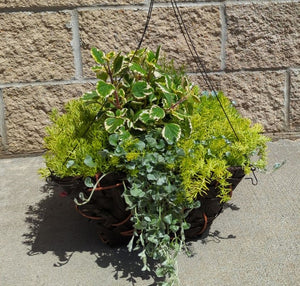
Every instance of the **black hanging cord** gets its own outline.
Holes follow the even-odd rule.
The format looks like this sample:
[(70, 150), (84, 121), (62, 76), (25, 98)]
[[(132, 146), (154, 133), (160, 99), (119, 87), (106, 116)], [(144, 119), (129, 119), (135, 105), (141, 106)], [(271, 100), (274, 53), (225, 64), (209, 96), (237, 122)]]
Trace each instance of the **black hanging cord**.
[(214, 86), (207, 73), (205, 66), (203, 62), (198, 54), (192, 39), (185, 24), (181, 13), (175, 0), (171, 0), (172, 7), (174, 11), (175, 15), (176, 18), (187, 45), (191, 54), (194, 59), (198, 69), (200, 72), (204, 80), (210, 91), (214, 92), (213, 93), (216, 97), (228, 122), (234, 134), (239, 142), (239, 138), (226, 112), (222, 104)]
[(135, 53), (140, 49), (142, 44), (147, 30), (149, 25), (152, 14), (153, 7), (154, 1), (155, 0), (151, 0), (149, 6), (147, 17), (147, 18), (144, 29), (142, 36), (137, 47), (135, 51)]

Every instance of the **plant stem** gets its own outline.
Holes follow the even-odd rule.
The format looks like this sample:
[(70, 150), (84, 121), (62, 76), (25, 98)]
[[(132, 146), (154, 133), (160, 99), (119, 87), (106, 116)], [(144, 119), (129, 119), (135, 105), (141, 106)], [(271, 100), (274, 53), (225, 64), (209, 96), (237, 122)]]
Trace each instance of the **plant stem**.
[[(115, 97), (115, 102), (114, 104), (117, 109), (121, 109), (121, 107), (119, 97), (117, 92), (115, 89), (114, 93)], [(110, 78), (112, 84), (114, 85), (114, 81), (113, 77), (109, 64), (107, 66), (107, 72)]]
[(179, 100), (174, 104), (170, 107), (169, 106), (168, 110), (173, 110), (180, 104), (187, 100), (187, 96), (184, 97)]

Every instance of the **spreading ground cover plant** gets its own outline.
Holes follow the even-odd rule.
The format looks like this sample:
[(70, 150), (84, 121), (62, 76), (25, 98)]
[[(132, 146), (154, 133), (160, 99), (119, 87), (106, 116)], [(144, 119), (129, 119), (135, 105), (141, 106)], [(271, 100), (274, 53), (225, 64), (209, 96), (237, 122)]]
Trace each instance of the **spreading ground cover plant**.
[[(230, 188), (228, 180), (232, 174), (227, 170), (231, 166), (241, 166), (247, 174), (251, 167), (264, 168), (266, 163), (266, 143), (268, 139), (262, 135), (262, 127), (258, 124), (253, 125), (249, 119), (242, 118), (230, 101), (222, 93), (208, 92), (202, 93), (197, 85), (193, 84), (183, 72), (175, 70), (172, 65), (159, 60), (160, 48), (155, 52), (145, 49), (126, 54), (111, 52), (106, 54), (95, 48), (91, 52), (97, 64), (93, 69), (98, 79), (96, 89), (68, 103), (65, 114), (59, 115), (55, 110), (51, 117), (53, 125), (47, 128), (45, 160), (48, 168), (58, 177), (73, 176), (82, 176), (90, 188), (92, 180), (88, 178), (101, 172), (100, 181), (107, 174), (121, 172), (126, 175), (123, 197), (132, 215), (131, 219), (134, 225), (134, 233), (128, 245), (129, 250), (139, 250), (139, 255), (144, 263), (143, 270), (150, 270), (147, 261), (148, 256), (158, 261), (156, 272), (158, 277), (164, 277), (163, 285), (174, 285), (178, 284), (176, 257), (181, 250), (186, 249), (184, 231), (189, 228), (186, 218), (190, 210), (199, 207), (198, 197), (209, 191), (208, 186), (213, 180), (218, 182), (219, 196), (223, 202), (229, 199)], [(236, 131), (234, 133), (221, 108), (220, 102)], [(75, 200), (79, 204), (85, 204), (89, 199), (81, 195), (81, 200)], [(49, 175), (48, 171), (44, 169), (42, 174)]]

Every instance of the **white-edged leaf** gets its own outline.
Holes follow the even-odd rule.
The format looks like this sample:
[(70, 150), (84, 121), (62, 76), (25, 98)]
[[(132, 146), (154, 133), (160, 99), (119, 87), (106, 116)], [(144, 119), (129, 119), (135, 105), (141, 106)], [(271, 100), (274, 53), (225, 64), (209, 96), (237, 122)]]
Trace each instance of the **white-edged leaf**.
[(146, 75), (147, 71), (141, 66), (137, 63), (134, 62), (130, 64), (130, 70), (139, 73), (137, 74)]
[(101, 50), (97, 50), (99, 49), (93, 47), (91, 50), (91, 54), (95, 61), (100, 64), (104, 64), (105, 60), (103, 58), (104, 54)]
[(121, 117), (125, 117), (128, 110), (127, 108), (123, 108), (120, 110), (119, 108), (116, 112), (116, 116)]
[(132, 92), (135, 98), (140, 100), (145, 98), (153, 93), (152, 88), (144, 81), (137, 81), (139, 82), (135, 82), (132, 87)]
[(182, 114), (178, 112), (174, 111), (173, 113), (172, 111), (172, 115), (176, 117), (176, 118), (180, 120), (184, 120), (185, 119), (185, 115)]
[(82, 97), (83, 100), (96, 100), (100, 97), (99, 96), (96, 91), (93, 91), (85, 93)]
[(169, 93), (170, 92), (167, 87), (163, 84), (161, 84), (157, 82), (156, 84), (159, 90), (164, 93)]
[(150, 115), (153, 120), (157, 120), (162, 119), (165, 117), (165, 111), (160, 107), (156, 105), (155, 105), (151, 107), (150, 111)]
[(97, 92), (100, 96), (105, 97), (109, 96), (114, 92), (115, 88), (113, 85), (102, 80), (99, 80), (97, 84)]
[(150, 114), (150, 110), (142, 110), (144, 111), (140, 112), (139, 117), (138, 117), (140, 121), (144, 123), (145, 124), (147, 124), (151, 119)]
[(122, 70), (124, 57), (119, 54), (118, 54), (115, 59), (113, 63), (113, 67), (114, 75), (118, 74), (121, 70)]
[(104, 122), (104, 126), (107, 132), (108, 131), (109, 133), (113, 133), (117, 130), (122, 126), (124, 125), (125, 120), (121, 118), (107, 118)]
[(181, 135), (181, 129), (179, 125), (174, 123), (166, 123), (162, 131), (162, 135), (165, 140), (166, 140), (168, 144), (172, 144), (177, 141), (178, 141)]
[(115, 115), (113, 111), (107, 111), (106, 114), (108, 117), (115, 117)]

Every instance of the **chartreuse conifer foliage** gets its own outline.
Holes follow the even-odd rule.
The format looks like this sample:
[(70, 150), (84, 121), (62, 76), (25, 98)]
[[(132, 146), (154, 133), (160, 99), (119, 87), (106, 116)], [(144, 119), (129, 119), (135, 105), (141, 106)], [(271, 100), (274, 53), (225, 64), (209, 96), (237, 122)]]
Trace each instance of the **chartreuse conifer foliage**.
[[(268, 139), (261, 134), (262, 128), (259, 124), (252, 125), (250, 120), (242, 118), (228, 99), (220, 92), (218, 97), (238, 135), (238, 140), (226, 119), (215, 94), (207, 93), (201, 95), (199, 87), (192, 84), (184, 73), (176, 71), (171, 64), (159, 63), (159, 49), (155, 52), (145, 49), (126, 54), (111, 52), (107, 54), (93, 47), (92, 55), (97, 64), (92, 68), (99, 80), (94, 91), (84, 94), (82, 98), (68, 103), (65, 114), (59, 115), (55, 110), (51, 117), (53, 125), (48, 128), (45, 140), (48, 151), (45, 156), (47, 166), (59, 176), (92, 176), (98, 172), (105, 173), (119, 171), (126, 172), (130, 188), (126, 186), (123, 195), (132, 215), (135, 233), (127, 248), (140, 250), (139, 255), (144, 263), (144, 270), (149, 269), (146, 257), (151, 257), (159, 261), (156, 271), (157, 276), (166, 278), (161, 285), (177, 285), (176, 257), (180, 250), (185, 249), (185, 241), (184, 230), (190, 228), (185, 219), (188, 210), (199, 206), (196, 197), (208, 191), (208, 185), (213, 179), (219, 182), (219, 195), (223, 201), (228, 200), (229, 189), (227, 180), (231, 175), (227, 167), (239, 165), (248, 173), (252, 165), (264, 169), (266, 156), (266, 143)], [(258, 161), (252, 162), (252, 155), (258, 155)]]

